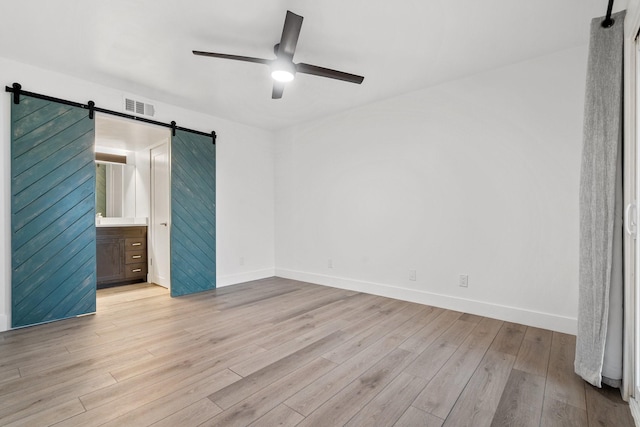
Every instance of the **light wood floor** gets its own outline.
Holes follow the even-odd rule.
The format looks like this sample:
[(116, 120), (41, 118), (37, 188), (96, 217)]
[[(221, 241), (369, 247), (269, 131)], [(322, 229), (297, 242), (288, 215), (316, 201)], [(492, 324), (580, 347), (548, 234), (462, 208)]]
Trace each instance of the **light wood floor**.
[(98, 314), (0, 334), (0, 425), (113, 426), (276, 426), (521, 426), (634, 426), (629, 409), (614, 389), (599, 390), (583, 383), (572, 371), (576, 337), (457, 312), (273, 277), (189, 297), (171, 299), (164, 288), (145, 284), (98, 291)]

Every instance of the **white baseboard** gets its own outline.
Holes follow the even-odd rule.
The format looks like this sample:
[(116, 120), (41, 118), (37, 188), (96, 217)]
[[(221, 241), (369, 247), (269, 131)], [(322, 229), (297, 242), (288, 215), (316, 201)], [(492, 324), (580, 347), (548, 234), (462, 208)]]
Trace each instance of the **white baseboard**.
[(366, 293), (428, 305), (497, 319), (560, 332), (575, 335), (577, 330), (577, 319), (543, 312), (467, 299), (446, 295), (370, 282), (285, 269), (275, 268), (275, 275), (281, 277)]
[(640, 427), (640, 404), (636, 399), (632, 398), (629, 401), (629, 405), (636, 427)]
[(272, 277), (275, 275), (275, 270), (272, 268), (268, 269), (258, 270), (237, 274), (221, 276), (218, 276), (217, 279), (216, 287), (223, 287), (240, 283)]

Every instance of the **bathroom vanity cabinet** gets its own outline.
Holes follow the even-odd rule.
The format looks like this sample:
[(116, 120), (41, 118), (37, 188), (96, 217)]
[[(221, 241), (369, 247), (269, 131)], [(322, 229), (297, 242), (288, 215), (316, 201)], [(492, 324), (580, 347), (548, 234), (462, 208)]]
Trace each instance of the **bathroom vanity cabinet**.
[(147, 281), (147, 226), (121, 226), (119, 227), (96, 227), (96, 234), (97, 283), (97, 288), (102, 288)]

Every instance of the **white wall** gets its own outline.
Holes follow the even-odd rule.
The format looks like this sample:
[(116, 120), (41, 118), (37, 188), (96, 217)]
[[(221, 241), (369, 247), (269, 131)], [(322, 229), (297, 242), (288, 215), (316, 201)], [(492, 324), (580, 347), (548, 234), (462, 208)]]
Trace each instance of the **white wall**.
[[(216, 148), (217, 164), (216, 182), (217, 186), (217, 273), (218, 287), (257, 278), (268, 277), (274, 274), (274, 178), (273, 133), (162, 103), (156, 103), (156, 120), (164, 122), (176, 121), (179, 126), (208, 132), (215, 130), (218, 136)], [(14, 82), (22, 83), (24, 90), (85, 103), (93, 99), (98, 107), (121, 111), (123, 92), (71, 77), (0, 58), (0, 84), (9, 86)], [(5, 93), (0, 104), (0, 316), (0, 331), (7, 329), (10, 323), (11, 244), (10, 215), (10, 94)], [(241, 256), (244, 260), (242, 266), (239, 261)]]
[[(140, 150), (136, 151), (133, 155), (135, 167), (135, 176), (134, 180), (135, 184), (135, 199), (133, 216), (138, 217), (146, 217), (149, 222), (150, 218), (150, 190), (151, 186), (150, 167), (150, 148)], [(159, 145), (159, 143), (154, 145)]]
[[(420, 302), (571, 333), (575, 333), (578, 295), (578, 200), (586, 47), (580, 47), (416, 92), (282, 131), (277, 136), (276, 161), (276, 275)], [(459, 274), (469, 274), (469, 288), (458, 287)], [(408, 280), (409, 269), (417, 270), (417, 281)]]

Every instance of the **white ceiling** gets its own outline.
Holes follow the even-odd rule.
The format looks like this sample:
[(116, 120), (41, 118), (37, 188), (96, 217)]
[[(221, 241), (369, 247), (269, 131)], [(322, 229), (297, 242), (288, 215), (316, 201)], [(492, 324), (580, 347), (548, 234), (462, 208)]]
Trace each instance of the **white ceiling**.
[[(182, 0), (9, 0), (0, 2), (0, 56), (68, 74), (154, 100), (165, 102), (266, 129), (278, 129), (414, 90), (587, 43), (590, 19), (605, 14), (607, 0), (321, 0)], [(273, 45), (279, 41), (286, 10), (302, 15), (304, 20), (294, 61), (309, 63), (365, 76), (364, 84), (358, 85), (301, 74), (285, 88), (283, 100), (272, 100), (270, 71), (264, 65), (193, 56), (192, 49), (267, 58), (273, 58)], [(614, 11), (626, 7), (627, 0), (617, 0)]]

